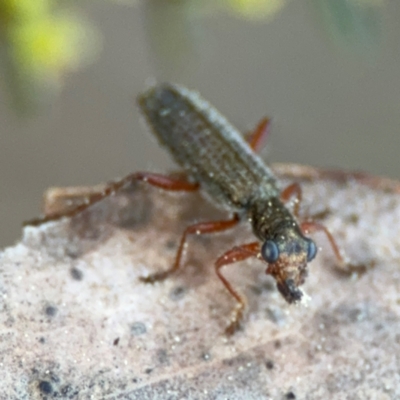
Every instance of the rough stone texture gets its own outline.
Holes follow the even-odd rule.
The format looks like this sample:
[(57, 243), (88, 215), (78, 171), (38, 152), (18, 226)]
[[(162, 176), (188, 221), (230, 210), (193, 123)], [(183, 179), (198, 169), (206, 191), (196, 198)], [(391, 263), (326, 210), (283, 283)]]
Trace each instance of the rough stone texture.
[[(352, 263), (367, 266), (367, 273), (347, 275), (335, 270), (335, 260), (323, 235), (314, 236), (322, 249), (310, 266), (310, 274), (304, 286), (309, 301), (296, 306), (286, 304), (270, 278), (264, 274), (265, 265), (256, 259), (225, 268), (225, 274), (248, 298), (249, 305), (243, 330), (228, 339), (223, 333), (234, 303), (214, 273), (213, 262), (220, 253), (234, 244), (253, 240), (249, 228), (245, 223), (229, 233), (191, 238), (188, 249), (185, 269), (164, 282), (148, 286), (138, 281), (140, 276), (166, 268), (172, 263), (180, 233), (190, 221), (222, 216), (197, 195), (166, 193), (140, 184), (120, 195), (104, 201), (70, 220), (47, 223), (39, 227), (26, 227), (20, 242), (0, 253), (0, 343), (1, 399), (230, 399), (400, 399), (400, 347), (400, 183), (359, 176), (320, 172), (306, 167), (276, 166), (286, 184), (297, 177), (304, 189), (303, 214), (316, 215), (327, 225)], [(61, 207), (57, 202), (48, 198), (48, 207)]]

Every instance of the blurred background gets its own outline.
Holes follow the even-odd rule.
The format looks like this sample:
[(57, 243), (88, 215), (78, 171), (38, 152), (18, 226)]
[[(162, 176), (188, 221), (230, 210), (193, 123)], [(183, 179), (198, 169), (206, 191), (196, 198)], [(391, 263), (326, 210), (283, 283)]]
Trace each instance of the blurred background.
[(243, 131), (250, 129), (265, 115), (274, 117), (273, 131), (263, 155), (268, 161), (290, 162), (370, 172), (400, 179), (400, 1), (378, 0), (163, 0), (111, 1), (1, 0), (0, 9), (0, 187), (0, 247), (11, 245), (20, 235), (22, 221), (40, 215), (42, 194), (49, 186), (90, 185), (108, 181), (138, 170), (165, 171), (173, 166), (167, 154), (160, 149), (143, 125), (135, 105), (135, 96), (153, 82), (164, 80), (178, 82), (198, 91)]

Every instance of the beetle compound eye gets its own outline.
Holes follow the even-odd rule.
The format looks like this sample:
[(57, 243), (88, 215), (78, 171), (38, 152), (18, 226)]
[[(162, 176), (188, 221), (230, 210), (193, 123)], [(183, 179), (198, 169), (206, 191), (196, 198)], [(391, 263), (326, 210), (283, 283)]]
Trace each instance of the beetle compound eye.
[(278, 247), (275, 242), (271, 240), (267, 240), (263, 245), (261, 251), (262, 256), (265, 260), (265, 261), (269, 263), (273, 263), (277, 261), (279, 257), (279, 251)]
[(307, 239), (308, 245), (307, 256), (307, 260), (308, 262), (312, 261), (315, 257), (317, 253), (317, 247), (314, 242), (313, 240)]

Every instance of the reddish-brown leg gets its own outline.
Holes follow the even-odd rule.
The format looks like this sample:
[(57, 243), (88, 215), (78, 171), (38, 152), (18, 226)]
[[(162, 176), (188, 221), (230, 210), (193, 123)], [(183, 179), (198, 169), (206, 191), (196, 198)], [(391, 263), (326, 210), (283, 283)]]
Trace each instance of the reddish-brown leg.
[(303, 232), (303, 233), (307, 234), (319, 231), (322, 231), (326, 236), (330, 244), (333, 251), (338, 262), (338, 266), (342, 271), (347, 270), (347, 265), (344, 259), (334, 238), (327, 228), (323, 225), (319, 223), (312, 221), (306, 221), (308, 222), (303, 222), (300, 226)]
[(257, 257), (260, 252), (260, 242), (253, 242), (251, 243), (237, 246), (228, 251), (218, 258), (215, 264), (215, 267), (217, 275), (231, 295), (236, 299), (237, 305), (233, 311), (230, 323), (226, 329), (226, 334), (231, 335), (239, 328), (243, 313), (246, 303), (246, 299), (237, 292), (226, 278), (222, 274), (220, 270), (223, 266), (244, 260), (250, 257)]
[(271, 120), (269, 118), (265, 117), (260, 121), (256, 127), (253, 132), (252, 132), (247, 136), (247, 140), (250, 146), (253, 150), (255, 152), (259, 152), (264, 142), (269, 135), (270, 131), (271, 124)]
[(293, 210), (293, 214), (298, 218), (300, 204), (302, 200), (302, 191), (301, 186), (297, 183), (293, 183), (284, 189), (281, 193), (281, 200), (286, 203), (291, 197), (295, 196), (295, 202)]
[(152, 282), (163, 280), (176, 271), (181, 268), (182, 264), (182, 258), (186, 245), (188, 235), (195, 234), (199, 235), (202, 234), (212, 233), (224, 231), (232, 228), (239, 223), (239, 217), (235, 214), (231, 220), (214, 221), (198, 223), (187, 227), (182, 236), (180, 242), (179, 246), (173, 266), (167, 270), (155, 273), (147, 277), (139, 278), (143, 281), (149, 283), (154, 283)]
[(105, 186), (103, 190), (99, 192), (90, 194), (84, 198), (82, 204), (77, 205), (76, 207), (64, 212), (49, 215), (26, 222), (25, 225), (39, 225), (45, 222), (59, 219), (65, 217), (72, 217), (80, 213), (89, 207), (107, 197), (115, 194), (119, 191), (128, 187), (137, 181), (141, 181), (149, 183), (150, 185), (170, 191), (196, 191), (199, 187), (199, 183), (192, 183), (181, 179), (177, 179), (162, 175), (144, 172), (136, 172), (125, 177), (120, 180), (111, 183)]
[[(350, 271), (354, 268), (359, 270), (359, 267), (350, 266), (345, 261), (334, 238), (327, 228), (322, 224), (312, 221), (307, 221), (302, 223), (301, 223), (300, 227), (304, 234), (309, 234), (314, 232), (321, 231), (325, 234), (329, 242), (337, 260), (338, 264), (338, 268), (343, 271)], [(298, 217), (299, 210), (300, 204), (302, 200), (302, 191), (301, 186), (297, 183), (293, 183), (286, 188), (281, 194), (281, 199), (285, 202), (289, 200), (293, 196), (295, 196), (295, 203), (293, 212), (296, 217)]]

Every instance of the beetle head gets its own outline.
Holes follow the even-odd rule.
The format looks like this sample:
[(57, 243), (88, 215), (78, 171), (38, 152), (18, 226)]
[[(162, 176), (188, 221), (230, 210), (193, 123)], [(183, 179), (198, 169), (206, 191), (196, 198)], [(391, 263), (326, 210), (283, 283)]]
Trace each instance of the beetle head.
[(277, 287), (287, 302), (292, 303), (298, 301), (302, 298), (302, 292), (299, 288), (304, 282), (307, 275), (307, 264), (316, 257), (317, 249), (315, 244), (311, 239), (304, 237), (297, 225), (293, 224), (276, 231), (277, 232), (272, 238), (268, 238), (263, 244), (261, 250), (261, 257), (269, 264), (266, 273), (274, 277), (277, 283)]

